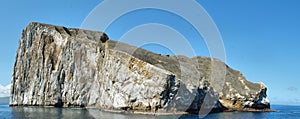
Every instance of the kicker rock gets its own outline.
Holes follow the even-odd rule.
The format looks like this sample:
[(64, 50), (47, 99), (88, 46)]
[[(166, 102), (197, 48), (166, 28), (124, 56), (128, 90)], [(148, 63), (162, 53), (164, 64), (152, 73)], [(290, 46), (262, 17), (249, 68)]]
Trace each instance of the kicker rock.
[(118, 110), (135, 111), (157, 113), (169, 113), (178, 112), (197, 113), (203, 109), (207, 111), (241, 110), (250, 109), (269, 109), (270, 107), (266, 94), (267, 88), (261, 83), (252, 83), (246, 80), (241, 73), (230, 68), (222, 62), (216, 59), (201, 57), (188, 58), (184, 56), (164, 56), (132, 46), (123, 43), (110, 40), (106, 34), (101, 32), (62, 27), (38, 23), (31, 23), (23, 31), (19, 42), (14, 69), (10, 102), (10, 106), (20, 106), (24, 105), (33, 106), (83, 107), (94, 107), (105, 110)]

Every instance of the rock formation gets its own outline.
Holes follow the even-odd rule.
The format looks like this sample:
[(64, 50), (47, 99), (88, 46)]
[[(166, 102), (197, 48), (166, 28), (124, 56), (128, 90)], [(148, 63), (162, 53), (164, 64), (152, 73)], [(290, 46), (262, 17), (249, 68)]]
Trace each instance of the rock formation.
[(198, 57), (190, 58), (183, 56), (165, 56), (119, 42), (110, 40), (106, 34), (101, 32), (62, 27), (38, 23), (30, 23), (23, 31), (20, 39), (15, 62), (10, 101), (10, 106), (46, 106), (69, 107), (95, 107), (104, 110), (122, 110), (134, 112), (169, 113), (179, 112), (198, 113), (202, 110), (215, 111), (238, 110), (263, 110), (271, 108), (266, 94), (267, 88), (261, 83), (252, 83), (246, 80), (240, 71), (233, 70), (222, 62), (216, 59), (204, 57)]

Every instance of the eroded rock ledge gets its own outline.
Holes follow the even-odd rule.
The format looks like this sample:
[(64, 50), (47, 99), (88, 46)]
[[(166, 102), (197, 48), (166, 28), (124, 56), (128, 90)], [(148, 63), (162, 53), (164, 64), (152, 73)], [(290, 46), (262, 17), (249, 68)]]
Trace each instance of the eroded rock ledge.
[(196, 113), (208, 111), (245, 110), (266, 110), (270, 108), (269, 101), (266, 94), (267, 88), (263, 83), (252, 83), (246, 80), (244, 76), (238, 71), (232, 69), (219, 60), (205, 57), (200, 57), (188, 58), (184, 56), (166, 56), (154, 53), (122, 43), (110, 40), (106, 34), (101, 32), (62, 27), (38, 23), (30, 23), (23, 31), (19, 42), (14, 69), (10, 102), (10, 106), (46, 106), (69, 107), (94, 107), (105, 110), (120, 110), (141, 112), (162, 113), (172, 113), (177, 112)]

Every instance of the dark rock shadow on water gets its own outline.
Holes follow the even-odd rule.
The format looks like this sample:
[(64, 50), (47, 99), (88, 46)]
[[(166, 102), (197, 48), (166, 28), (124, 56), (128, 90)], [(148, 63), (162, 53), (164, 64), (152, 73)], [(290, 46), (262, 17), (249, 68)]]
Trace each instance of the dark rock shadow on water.
[[(22, 106), (8, 107), (8, 104), (7, 107), (3, 108), (5, 110), (11, 110), (6, 113), (10, 113), (8, 114), (4, 114), (4, 118), (21, 119), (176, 119), (180, 117), (178, 116), (162, 116), (144, 115), (140, 114), (120, 113), (114, 113), (102, 111), (98, 110), (100, 109), (90, 108), (69, 108), (49, 107), (30, 107)], [(2, 119), (1, 115), (0, 114), (0, 119)]]
[[(9, 105), (0, 105), (0, 119), (179, 119), (198, 119), (202, 117), (198, 115), (190, 115), (174, 116), (168, 115), (170, 116), (163, 116), (143, 115), (127, 113), (114, 113), (102, 111), (98, 109), (84, 108), (66, 108), (44, 107), (27, 107), (23, 106), (9, 107)], [(280, 118), (285, 119), (295, 119), (300, 117), (300, 106), (290, 106), (276, 105), (271, 107), (278, 112), (230, 112), (214, 113), (206, 115), (203, 119), (274, 119)]]
[(49, 107), (10, 107), (11, 111), (12, 115), (11, 113), (12, 118), (22, 118), (44, 119), (84, 119), (91, 119), (95, 118), (91, 115), (89, 113), (86, 108), (67, 108)]
[(93, 115), (94, 118), (99, 119), (176, 119), (180, 117), (181, 116), (164, 116), (150, 115), (140, 114), (124, 113), (109, 112), (101, 111), (97, 109), (88, 109), (89, 113), (92, 115)]

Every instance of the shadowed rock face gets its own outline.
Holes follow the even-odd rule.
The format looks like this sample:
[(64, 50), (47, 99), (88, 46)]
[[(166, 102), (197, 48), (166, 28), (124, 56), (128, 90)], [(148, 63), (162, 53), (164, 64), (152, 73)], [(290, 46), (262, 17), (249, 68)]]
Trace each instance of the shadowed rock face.
[(165, 56), (122, 43), (110, 40), (107, 35), (101, 32), (61, 27), (37, 23), (30, 23), (23, 31), (19, 43), (14, 69), (10, 102), (10, 106), (19, 106), (23, 105), (38, 106), (81, 107), (94, 107), (105, 110), (121, 110), (160, 113), (182, 112), (195, 113), (210, 111), (239, 110), (260, 109), (269, 109), (270, 107), (266, 92), (267, 88), (261, 83), (252, 83), (246, 80), (240, 72), (232, 69), (222, 62), (216, 59), (201, 57), (188, 58), (184, 56)]

